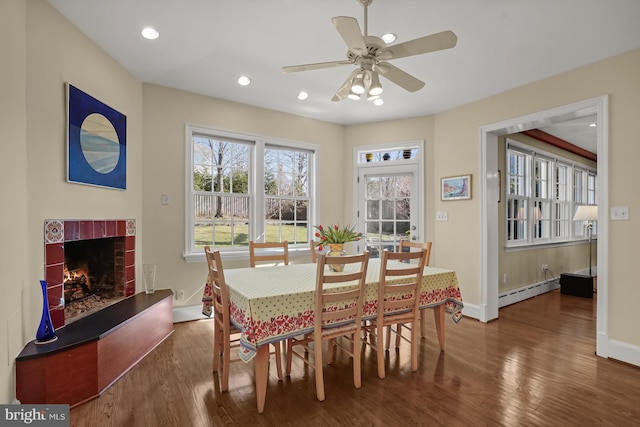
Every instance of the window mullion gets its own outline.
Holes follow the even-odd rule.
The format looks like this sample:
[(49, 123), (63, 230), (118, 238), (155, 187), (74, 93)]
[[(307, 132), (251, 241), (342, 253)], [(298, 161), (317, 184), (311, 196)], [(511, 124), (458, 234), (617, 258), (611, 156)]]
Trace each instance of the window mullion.
[(258, 139), (254, 148), (255, 152), (253, 158), (253, 167), (251, 168), (254, 172), (252, 182), (255, 184), (252, 192), (254, 199), (253, 204), (253, 213), (250, 226), (252, 233), (250, 239), (262, 242), (265, 241), (265, 185), (264, 180), (265, 170), (264, 166), (265, 150), (265, 141)]

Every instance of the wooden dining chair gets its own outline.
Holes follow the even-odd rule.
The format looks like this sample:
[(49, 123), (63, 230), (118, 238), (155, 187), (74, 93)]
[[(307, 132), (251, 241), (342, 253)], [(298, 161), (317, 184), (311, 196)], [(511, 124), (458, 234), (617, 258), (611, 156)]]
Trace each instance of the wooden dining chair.
[[(215, 324), (214, 329), (214, 339), (213, 372), (219, 371), (220, 361), (222, 357), (222, 370), (221, 391), (227, 391), (228, 387), (229, 373), (230, 351), (232, 347), (236, 348), (239, 347), (239, 335), (241, 331), (234, 326), (230, 320), (229, 303), (229, 292), (225, 281), (223, 268), (219, 251), (211, 251), (210, 246), (205, 246), (204, 249), (208, 266), (209, 278), (212, 288), (213, 316)], [(232, 340), (232, 335), (238, 335), (236, 339)]]
[[(258, 263), (264, 263), (276, 261), (281, 262), (285, 265), (289, 265), (288, 246), (288, 241), (278, 242), (268, 242), (266, 243), (250, 241), (249, 247), (250, 251), (250, 263), (251, 267), (256, 267)], [(280, 342), (276, 342), (269, 345), (273, 347), (273, 350), (269, 354), (275, 354), (278, 379), (283, 379), (282, 366), (282, 350)], [(282, 251), (272, 251), (275, 249), (282, 249)]]
[(316, 263), (318, 258), (319, 257), (321, 253), (316, 245), (317, 242), (315, 240), (311, 239), (309, 243), (310, 246), (311, 262)]
[[(288, 241), (276, 242), (264, 242), (266, 243), (250, 241), (249, 243), (250, 257), (250, 263), (251, 267), (255, 267), (259, 263), (273, 262), (274, 261), (281, 262), (285, 265), (289, 265)], [(282, 249), (278, 250), (275, 249)]]
[[(332, 364), (334, 349), (339, 348), (346, 352), (353, 360), (353, 380), (355, 389), (361, 387), (361, 336), (363, 304), (366, 274), (370, 253), (366, 250), (363, 254), (340, 257), (327, 257), (321, 254), (318, 258), (317, 265), (314, 316), (314, 333), (298, 338), (290, 338), (287, 342), (287, 362), (286, 373), (290, 376), (293, 355), (315, 369), (316, 389), (317, 399), (322, 402), (325, 398), (325, 393), (323, 375), (323, 341), (328, 341), (328, 364)], [(343, 273), (336, 273), (328, 271), (327, 265), (345, 264)], [(302, 347), (305, 351), (313, 354), (313, 359), (293, 349), (298, 346)], [(348, 347), (342, 344), (343, 338), (350, 343)]]
[[(407, 251), (411, 251), (413, 247), (413, 249), (423, 250), (426, 251), (426, 255), (425, 266), (429, 265), (431, 250), (432, 246), (432, 242), (413, 242), (406, 240), (400, 240), (399, 251), (402, 252), (407, 248)], [(426, 337), (426, 309), (422, 309), (420, 312), (420, 327), (421, 337)], [(400, 344), (400, 335), (396, 333), (396, 349)], [(390, 345), (390, 334), (387, 335), (386, 348), (388, 349)], [(398, 329), (401, 329), (402, 325), (398, 325)]]
[[(419, 318), (419, 299), (424, 267), (426, 259), (426, 251), (421, 249), (416, 252), (382, 252), (378, 290), (378, 305), (376, 318), (364, 326), (369, 334), (369, 341), (365, 338), (365, 343), (371, 345), (377, 353), (378, 374), (380, 378), (385, 378), (385, 350), (382, 340), (385, 326), (387, 328), (387, 336), (394, 332), (403, 339), (409, 341), (411, 345), (411, 362), (412, 372), (417, 370), (418, 329), (416, 324)], [(411, 327), (406, 327), (411, 333), (410, 339), (402, 335), (402, 325), (411, 324)], [(394, 265), (390, 262), (410, 260), (410, 267)], [(395, 324), (397, 329), (392, 329)]]

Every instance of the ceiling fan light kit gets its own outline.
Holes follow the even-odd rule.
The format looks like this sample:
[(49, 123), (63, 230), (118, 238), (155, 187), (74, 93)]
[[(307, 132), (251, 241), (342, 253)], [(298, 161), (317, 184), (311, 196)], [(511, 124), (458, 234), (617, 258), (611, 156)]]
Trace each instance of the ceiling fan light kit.
[[(359, 67), (351, 73), (341, 86), (333, 97), (331, 101), (340, 101), (346, 98), (355, 99), (360, 99), (360, 95), (366, 93), (368, 100), (383, 101), (379, 97), (382, 92), (379, 75), (410, 92), (415, 92), (423, 88), (425, 83), (391, 64), (389, 60), (412, 56), (452, 48), (457, 44), (457, 37), (452, 31), (445, 31), (394, 45), (388, 46), (381, 38), (368, 35), (368, 7), (374, 0), (356, 0), (364, 7), (364, 34), (360, 29), (358, 22), (355, 18), (342, 16), (332, 18), (333, 24), (348, 48), (345, 60), (282, 67), (283, 72), (287, 73), (337, 67), (345, 65), (355, 65)], [(382, 105), (381, 102), (375, 105)]]

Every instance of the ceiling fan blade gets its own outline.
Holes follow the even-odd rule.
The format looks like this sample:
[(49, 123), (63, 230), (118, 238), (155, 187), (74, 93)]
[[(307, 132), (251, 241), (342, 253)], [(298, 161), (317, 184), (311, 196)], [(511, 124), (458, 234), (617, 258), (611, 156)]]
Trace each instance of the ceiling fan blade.
[(338, 101), (344, 100), (348, 95), (351, 87), (351, 83), (354, 77), (359, 70), (355, 69), (344, 82), (338, 90), (331, 100), (335, 102)]
[(379, 50), (377, 57), (384, 60), (401, 58), (416, 55), (452, 48), (457, 44), (457, 36), (451, 31), (444, 31), (437, 33), (387, 47)]
[(376, 69), (382, 76), (399, 86), (410, 92), (416, 92), (425, 86), (425, 83), (387, 62), (384, 62), (377, 65)]
[(359, 55), (365, 55), (368, 51), (357, 20), (351, 17), (340, 16), (332, 18), (333, 23), (342, 38), (346, 44), (349, 50)]
[(301, 65), (289, 66), (282, 67), (282, 71), (285, 73), (288, 73), (321, 69), (337, 67), (344, 65), (350, 65), (355, 62), (348, 60), (341, 60), (339, 61), (334, 61), (319, 63), (314, 63)]

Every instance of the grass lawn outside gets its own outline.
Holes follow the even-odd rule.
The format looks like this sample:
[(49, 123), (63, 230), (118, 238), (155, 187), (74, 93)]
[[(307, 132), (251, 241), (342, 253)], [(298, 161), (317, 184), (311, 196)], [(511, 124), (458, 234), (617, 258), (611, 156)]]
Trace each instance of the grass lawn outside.
[[(218, 247), (227, 247), (231, 246), (233, 240), (234, 246), (249, 246), (249, 228), (248, 223), (235, 223), (233, 227), (228, 223), (215, 225), (215, 243), (213, 240), (213, 234), (214, 226), (210, 223), (198, 223), (195, 228), (195, 247), (202, 247), (208, 245)], [(275, 224), (268, 224), (266, 227), (266, 242), (272, 242), (287, 241), (291, 244), (298, 243), (307, 243), (307, 227), (303, 225)], [(282, 236), (280, 239), (280, 232)]]

